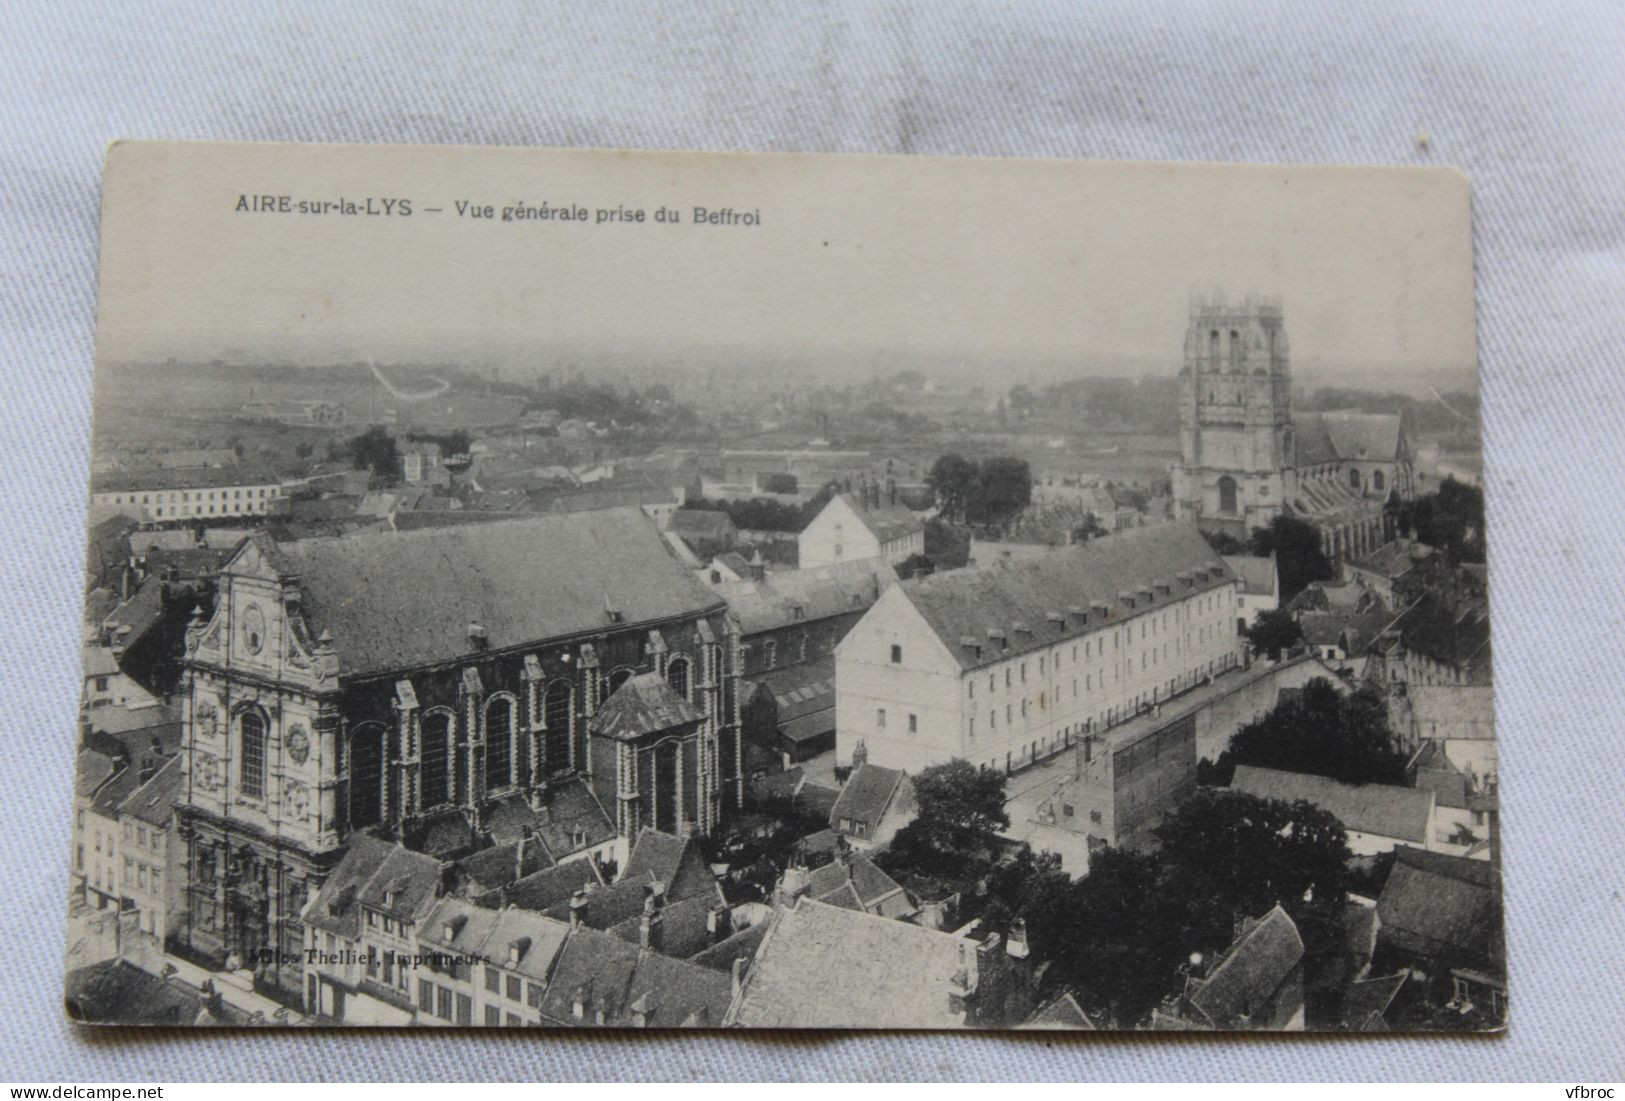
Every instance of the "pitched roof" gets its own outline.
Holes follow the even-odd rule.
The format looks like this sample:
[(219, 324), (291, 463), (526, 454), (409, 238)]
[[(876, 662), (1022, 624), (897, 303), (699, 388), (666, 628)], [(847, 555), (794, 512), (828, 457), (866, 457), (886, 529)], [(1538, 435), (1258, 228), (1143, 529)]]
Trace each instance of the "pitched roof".
[[(604, 1025), (623, 1026), (634, 1023), (636, 1010), (643, 1010), (648, 1027), (718, 1026), (733, 994), (730, 975), (641, 949), (615, 936), (584, 927), (571, 931), (558, 958), (542, 1004), (542, 1014), (553, 1022), (570, 1025), (594, 1025), (602, 1011)], [(585, 1002), (585, 1018), (578, 1020), (573, 1011), (576, 1000)]]
[[(711, 913), (723, 905), (720, 895), (714, 890), (708, 894), (700, 894), (684, 899), (668, 902), (660, 908), (660, 942), (656, 950), (667, 956), (686, 959), (712, 946), (717, 941), (711, 927)], [(641, 912), (619, 922), (608, 929), (610, 933), (630, 943), (640, 943), (643, 916)]]
[(416, 930), (416, 938), (420, 945), (433, 951), (473, 957), (477, 957), (487, 943), (490, 933), (497, 925), (501, 912), (481, 907), (454, 896), (446, 896), (437, 901)]
[(169, 824), (180, 791), (182, 772), (179, 754), (165, 760), (149, 780), (137, 787), (119, 806), (119, 815), (132, 817), (146, 824), (163, 827)]
[(829, 896), (849, 888), (861, 909), (891, 917), (914, 911), (901, 886), (863, 854), (852, 853), (843, 860), (838, 859), (811, 871), (807, 891), (809, 897), (831, 902)]
[(539, 984), (546, 983), (551, 969), (569, 934), (569, 925), (529, 910), (510, 907), (501, 910), (487, 932), (480, 953), (491, 963), (505, 971), (523, 976)]
[(614, 621), (627, 627), (721, 609), (722, 601), (676, 562), (650, 520), (637, 509), (612, 509), (586, 513), (519, 517), (502, 522), (408, 532), (381, 531), (291, 542), (276, 547), (276, 566), (301, 580), (304, 616), (314, 637), (331, 630), (343, 675), (370, 675), (456, 660), (476, 651), (467, 631), (471, 622), (484, 628), (487, 650), (502, 650), (604, 629)]
[(877, 825), (906, 777), (902, 771), (871, 764), (865, 762), (853, 770), (836, 801), (830, 816), (832, 827), (838, 829), (837, 823), (843, 818), (867, 822), (871, 828)]
[[(633, 878), (622, 878), (616, 882), (587, 892), (587, 906), (579, 914), (582, 923), (591, 928), (605, 930), (642, 913), (647, 890), (655, 881), (653, 876), (646, 873)], [(550, 916), (563, 921), (571, 917), (571, 902), (567, 898), (544, 911)]]
[(1325, 777), (1238, 764), (1231, 782), (1231, 789), (1259, 797), (1292, 802), (1303, 800), (1315, 805), (1337, 817), (1347, 830), (1420, 843), (1427, 840), (1427, 827), (1434, 801), (1431, 791), (1381, 784), (1350, 785)]
[(92, 479), (92, 493), (139, 491), (159, 491), (221, 487), (274, 486), (280, 484), (280, 478), (268, 467), (251, 463), (224, 467), (184, 467), (110, 471), (94, 475)]
[(1381, 925), (1378, 939), (1424, 955), (1446, 952), (1493, 959), (1499, 955), (1501, 917), (1499, 873), (1490, 862), (1402, 847), (1395, 850), (1395, 862), (1376, 904)]
[(1350, 559), (1348, 564), (1353, 568), (1366, 571), (1389, 579), (1397, 578), (1408, 572), (1420, 563), (1434, 556), (1436, 552), (1433, 548), (1425, 544), (1402, 538), (1383, 544), (1369, 553), (1357, 559)]
[(1407, 686), (1407, 695), (1415, 724), (1421, 736), (1449, 740), (1493, 741), (1495, 737), (1495, 717), (1493, 688), (1489, 686), (1416, 686)]
[(1337, 411), (1333, 412), (1301, 412), (1294, 415), (1293, 424), (1296, 436), (1296, 460), (1299, 467), (1315, 466), (1333, 462), (1359, 459), (1392, 462), (1398, 457), (1401, 423), (1399, 415)]
[(753, 690), (764, 690), (771, 694), (777, 707), (778, 721), (781, 726), (799, 718), (834, 708), (835, 702), (834, 680), (835, 666), (833, 654), (811, 662), (803, 662), (753, 678)]
[(699, 847), (691, 838), (680, 837), (645, 826), (636, 838), (622, 875), (622, 879), (635, 879), (647, 875), (664, 885), (667, 899), (673, 901), (708, 892), (714, 885), (715, 881)]
[(465, 891), (482, 894), (498, 890), (520, 879), (550, 867), (554, 863), (541, 843), (533, 838), (495, 845), (465, 856), (456, 861), (455, 867)]
[(667, 524), (666, 530), (689, 536), (720, 538), (735, 530), (733, 522), (727, 513), (719, 510), (680, 508), (673, 512)]
[(776, 910), (727, 1022), (744, 1027), (849, 1028), (857, 1027), (944, 1028), (964, 1026), (965, 1013), (953, 1011), (949, 997), (957, 974), (968, 986), (976, 971), (974, 944), (949, 934), (804, 898), (793, 907)]
[(753, 960), (769, 927), (769, 923), (764, 921), (736, 932), (719, 942), (689, 958), (690, 963), (730, 973), (735, 961), (742, 959), (748, 962)]
[(1278, 591), (1278, 575), (1274, 552), (1267, 556), (1235, 555), (1222, 555), (1224, 562), (1242, 582), (1244, 592), (1250, 595), (1275, 595)]
[(1490, 673), (1491, 632), (1488, 613), (1476, 606), (1469, 605), (1457, 610), (1429, 591), (1396, 617), (1388, 629), (1398, 632), (1404, 646), (1452, 667), (1475, 679), (1487, 681)]
[(92, 796), (98, 788), (110, 778), (119, 765), (113, 758), (106, 754), (94, 750), (84, 749), (77, 754), (75, 795), (82, 797)]
[(316, 897), (303, 914), (304, 921), (315, 928), (351, 939), (356, 939), (360, 928), (359, 896), (362, 889), (395, 850), (395, 844), (364, 831), (351, 834), (344, 856), (323, 883)]
[(899, 539), (923, 529), (923, 522), (904, 506), (883, 501), (873, 506), (865, 506), (858, 495), (844, 492), (838, 495), (858, 516), (868, 531), (882, 544)]
[(1232, 582), (1234, 575), (1193, 524), (1180, 521), (1131, 529), (1030, 559), (941, 572), (900, 582), (901, 590), (964, 669), (1002, 661), (1016, 654), (1044, 649), (1147, 611)]
[(1351, 1031), (1386, 1031), (1388, 1027), (1384, 1015), (1408, 977), (1403, 973), (1355, 981), (1349, 984), (1344, 992), (1341, 1010), (1341, 1021), (1344, 1028)]
[(122, 958), (111, 958), (68, 972), (65, 985), (65, 1002), (68, 1015), (78, 1022), (127, 1025), (177, 1026), (215, 1023), (240, 1026), (248, 1023), (247, 1015), (217, 1000), (212, 1001), (177, 978), (163, 979)]
[(535, 830), (554, 862), (560, 862), (577, 853), (601, 844), (615, 837), (615, 827), (606, 810), (584, 780), (577, 776), (550, 782), (537, 811)]
[(883, 557), (834, 563), (824, 566), (771, 573), (762, 580), (744, 580), (718, 583), (712, 588), (727, 601), (730, 609), (746, 637), (795, 623), (815, 621), (868, 608), (897, 577), (894, 568)]
[(1265, 1007), (1302, 961), (1305, 946), (1295, 924), (1278, 903), (1270, 912), (1253, 924), (1233, 943), (1216, 967), (1202, 980), (1191, 980), (1189, 1000), (1211, 1023), (1220, 1028), (1245, 1027), (1248, 1017)]
[(399, 920), (413, 921), (423, 904), (435, 897), (441, 886), (441, 868), (439, 860), (396, 844), (371, 876), (359, 885), (357, 902)]
[(1094, 1031), (1096, 1027), (1092, 1020), (1086, 1015), (1072, 994), (1067, 992), (1038, 1008), (1019, 1028), (1031, 1030), (1056, 1030), (1073, 1029)]
[(592, 860), (576, 860), (537, 872), (516, 880), (503, 890), (502, 898), (505, 903), (525, 909), (545, 911), (568, 901), (577, 890), (594, 890), (604, 885)]
[(632, 676), (625, 681), (590, 719), (589, 726), (593, 733), (625, 740), (699, 721), (704, 717), (696, 707), (672, 688), (660, 674), (651, 672)]

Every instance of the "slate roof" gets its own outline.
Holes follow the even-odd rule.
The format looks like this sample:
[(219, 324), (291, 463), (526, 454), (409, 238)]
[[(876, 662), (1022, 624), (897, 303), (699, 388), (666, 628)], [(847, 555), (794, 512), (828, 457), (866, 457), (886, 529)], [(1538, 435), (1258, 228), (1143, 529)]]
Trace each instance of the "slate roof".
[(604, 843), (615, 837), (615, 826), (604, 808), (583, 779), (578, 776), (563, 780), (550, 782), (537, 817), (536, 832), (554, 861), (562, 861), (574, 854)]
[(776, 910), (729, 1016), (729, 1024), (747, 1027), (839, 1028), (870, 1027), (911, 1028), (962, 1028), (966, 1015), (952, 1011), (949, 991), (956, 974), (975, 975), (975, 945), (953, 935), (804, 898), (793, 907)]
[(1405, 539), (1399, 539), (1382, 545), (1370, 553), (1357, 559), (1349, 559), (1349, 565), (1354, 568), (1367, 571), (1390, 579), (1397, 578), (1408, 572), (1418, 564), (1434, 556), (1436, 551), (1428, 545)]
[(1495, 717), (1493, 688), (1489, 686), (1413, 686), (1407, 686), (1407, 696), (1418, 734), (1423, 737), (1450, 740), (1493, 741), (1495, 737)]
[(569, 924), (548, 918), (533, 911), (509, 907), (498, 912), (485, 937), (480, 954), (505, 972), (520, 975), (538, 984), (546, 984), (551, 969), (569, 934)]
[(854, 853), (812, 870), (808, 882), (807, 894), (810, 898), (835, 903), (831, 896), (849, 888), (860, 909), (888, 917), (899, 917), (915, 910), (901, 886), (865, 856)]
[[(711, 912), (723, 904), (720, 896), (714, 889), (709, 895), (703, 894), (667, 903), (661, 908), (659, 953), (676, 958), (686, 959), (712, 946), (716, 939), (709, 926)], [(642, 915), (638, 913), (610, 927), (607, 931), (628, 943), (640, 944)]]
[(441, 866), (439, 861), (424, 854), (411, 851), (397, 844), (391, 850), (373, 874), (358, 886), (357, 899), (359, 903), (399, 920), (413, 921), (422, 905), (436, 896), (441, 884)]
[(1278, 591), (1278, 575), (1275, 556), (1273, 552), (1269, 556), (1231, 555), (1222, 556), (1223, 560), (1235, 576), (1242, 581), (1243, 593), (1266, 596), (1276, 595)]
[(706, 538), (723, 538), (735, 532), (735, 526), (727, 513), (719, 510), (680, 508), (672, 513), (666, 529), (679, 535)]
[(149, 780), (135, 789), (118, 808), (120, 816), (129, 816), (149, 825), (168, 827), (181, 787), (182, 772), (180, 758), (177, 754), (165, 760)]
[(251, 464), (242, 464), (228, 467), (184, 467), (110, 471), (93, 475), (92, 493), (140, 491), (161, 491), (202, 488), (278, 486), (281, 480), (269, 467)]
[(77, 754), (75, 788), (76, 796), (91, 797), (97, 789), (111, 777), (118, 766), (112, 758), (103, 753), (86, 749)]
[[(806, 662), (768, 673), (753, 679), (753, 690), (762, 690), (771, 694), (777, 707), (778, 721), (781, 727), (804, 717), (833, 709), (835, 705), (835, 666), (833, 654), (812, 662)], [(833, 729), (833, 718), (831, 714), (829, 729)]]
[(456, 861), (455, 867), (464, 890), (469, 893), (482, 895), (506, 887), (520, 879), (551, 867), (554, 863), (538, 839), (524, 840), (495, 845), (463, 857)]
[(485, 628), (488, 650), (504, 650), (610, 628), (610, 610), (620, 614), (615, 630), (718, 610), (723, 602), (673, 559), (651, 521), (636, 508), (516, 518), (504, 522), (408, 532), (381, 531), (291, 542), (277, 547), (276, 567), (298, 576), (304, 595), (304, 615), (314, 637), (331, 630), (344, 676), (375, 675), (457, 660), (477, 651), (467, 635), (470, 622)]
[(1392, 462), (1398, 458), (1401, 423), (1399, 415), (1337, 411), (1333, 412), (1305, 412), (1294, 414), (1293, 421), (1296, 438), (1296, 457), (1298, 466), (1304, 467), (1354, 459)]
[(753, 960), (769, 927), (769, 923), (765, 921), (734, 933), (725, 939), (689, 958), (689, 963), (731, 973), (734, 962), (742, 959), (748, 962)]
[(126, 1025), (169, 1026), (216, 1024), (239, 1026), (249, 1023), (247, 1015), (219, 1002), (211, 1005), (204, 995), (178, 979), (163, 979), (122, 958), (111, 958), (71, 971), (65, 979), (65, 1004), (69, 1017), (78, 1022)]
[(1388, 1025), (1383, 1016), (1406, 981), (1406, 974), (1399, 974), (1355, 981), (1349, 984), (1344, 992), (1341, 1014), (1341, 1022), (1344, 1028), (1353, 1031), (1388, 1031)]
[(1188, 999), (1214, 1026), (1223, 1029), (1247, 1027), (1248, 1017), (1266, 1007), (1302, 961), (1304, 945), (1295, 924), (1278, 904), (1235, 941), (1218, 964), (1204, 980), (1191, 980)]
[[(596, 1011), (603, 1010), (606, 1026), (632, 1025), (635, 1006), (648, 1009), (648, 1027), (716, 1027), (721, 1022), (733, 993), (730, 975), (643, 950), (613, 935), (585, 927), (572, 930), (557, 960), (540, 1012), (553, 1023), (584, 1026), (597, 1025)], [(572, 1010), (578, 995), (587, 1002), (585, 1020), (576, 1020)]]
[(745, 637), (798, 623), (812, 622), (868, 608), (897, 577), (894, 568), (883, 558), (844, 561), (820, 567), (770, 573), (764, 579), (718, 583), (713, 589), (726, 600)]
[(486, 945), (491, 931), (497, 927), (501, 912), (482, 908), (452, 895), (439, 899), (416, 929), (416, 938), (421, 948), (434, 952), (472, 956), (478, 956)]
[(877, 505), (865, 507), (859, 496), (851, 493), (838, 494), (859, 518), (870, 533), (883, 545), (922, 530), (924, 524), (910, 510), (899, 504), (891, 504), (883, 501)]
[[(1234, 574), (1191, 522), (1151, 525), (1101, 537), (1039, 557), (985, 567), (951, 570), (900, 582), (901, 590), (963, 668), (977, 668), (1026, 652), (1042, 650), (1145, 612), (1233, 582)], [(1125, 607), (1123, 594), (1132, 595), (1134, 607)], [(1154, 585), (1164, 581), (1170, 590), (1164, 593)], [(1105, 612), (1091, 606), (1096, 601), (1106, 604)], [(1206, 571), (1195, 581), (1191, 571)]]
[[(624, 877), (614, 883), (588, 892), (587, 905), (580, 915), (583, 924), (593, 929), (606, 930), (632, 917), (642, 913), (647, 887), (655, 882), (654, 877), (646, 873), (633, 878)], [(567, 921), (571, 915), (570, 899), (566, 899), (544, 911), (551, 917)]]
[(1428, 592), (1396, 617), (1388, 629), (1398, 631), (1404, 646), (1459, 670), (1471, 677), (1487, 681), (1490, 673), (1491, 638), (1489, 616), (1481, 609), (1471, 605), (1457, 610)]
[(1019, 1028), (1030, 1030), (1061, 1030), (1072, 1029), (1093, 1031), (1097, 1028), (1083, 1010), (1071, 993), (1064, 993), (1035, 1011)]
[(1427, 839), (1427, 828), (1434, 801), (1431, 791), (1381, 784), (1348, 785), (1326, 777), (1243, 765), (1237, 765), (1230, 788), (1258, 797), (1292, 802), (1304, 800), (1334, 815), (1347, 830), (1423, 844)]
[(620, 878), (637, 879), (646, 875), (663, 884), (668, 901), (674, 901), (713, 891), (715, 880), (697, 844), (690, 838), (683, 838), (644, 826), (636, 839)]
[(696, 707), (672, 688), (660, 674), (651, 672), (631, 676), (609, 698), (588, 722), (592, 733), (623, 740), (632, 740), (644, 735), (703, 720), (703, 715)]
[(1500, 956), (1501, 916), (1499, 873), (1490, 862), (1402, 847), (1395, 850), (1395, 862), (1376, 904), (1380, 922), (1379, 941), (1420, 955), (1455, 954), (1496, 961)]
[(577, 890), (596, 889), (603, 886), (603, 882), (591, 860), (576, 860), (537, 872), (514, 881), (503, 890), (502, 899), (507, 904), (530, 910), (545, 911), (568, 901)]
[(833, 828), (839, 830), (838, 822), (843, 818), (865, 821), (873, 833), (906, 778), (904, 772), (864, 762), (851, 773), (831, 812), (830, 820)]
[(359, 935), (361, 918), (358, 903), (361, 890), (389, 857), (396, 847), (393, 843), (361, 830), (351, 835), (345, 854), (325, 880), (316, 897), (303, 914), (303, 920), (314, 928), (353, 940)]

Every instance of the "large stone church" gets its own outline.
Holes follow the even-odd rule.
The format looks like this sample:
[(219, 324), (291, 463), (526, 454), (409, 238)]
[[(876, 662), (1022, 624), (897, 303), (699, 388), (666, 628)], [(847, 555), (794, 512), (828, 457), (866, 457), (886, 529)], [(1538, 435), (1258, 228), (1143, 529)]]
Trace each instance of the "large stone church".
[(1391, 537), (1385, 505), (1392, 500), (1407, 500), (1415, 493), (1412, 461), (1399, 416), (1353, 412), (1293, 413), (1289, 346), (1280, 305), (1251, 296), (1238, 303), (1202, 299), (1192, 302), (1180, 378), (1182, 460), (1172, 470), (1175, 516), (1195, 519), (1204, 530), (1221, 531), (1243, 540), (1282, 513), (1304, 519), (1320, 530), (1324, 552), (1335, 563), (1370, 552)]
[(740, 796), (738, 635), (723, 602), (674, 560), (653, 524), (636, 508), (281, 543), (257, 534), (242, 542), (222, 570), (216, 607), (188, 630), (182, 692), (183, 776), (177, 811), (189, 887), (179, 937), (190, 952), (219, 966), (253, 968), (261, 985), (297, 995), (304, 937), (298, 917), (357, 830), (367, 829), (439, 856), (513, 836), (536, 839), (555, 860), (600, 858), (624, 862), (628, 842), (645, 826), (680, 834), (709, 831)]

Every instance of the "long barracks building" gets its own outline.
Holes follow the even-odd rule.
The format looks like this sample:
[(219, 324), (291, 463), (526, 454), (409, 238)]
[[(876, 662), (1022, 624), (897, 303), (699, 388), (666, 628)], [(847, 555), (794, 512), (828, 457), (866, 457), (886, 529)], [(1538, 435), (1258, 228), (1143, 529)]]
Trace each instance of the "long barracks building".
[(868, 762), (911, 772), (958, 757), (984, 768), (1012, 769), (1058, 752), (1084, 735), (1105, 729), (1238, 664), (1237, 578), (1191, 523), (1170, 523), (1135, 529), (1016, 563), (949, 571), (892, 585), (836, 648), (837, 759), (848, 763), (858, 742), (865, 744)]

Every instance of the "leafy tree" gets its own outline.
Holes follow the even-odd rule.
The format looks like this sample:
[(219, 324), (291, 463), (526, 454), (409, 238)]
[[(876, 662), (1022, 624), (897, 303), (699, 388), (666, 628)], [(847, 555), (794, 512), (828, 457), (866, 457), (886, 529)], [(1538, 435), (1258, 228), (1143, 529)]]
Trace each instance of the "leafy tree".
[(1211, 782), (1228, 784), (1236, 765), (1243, 764), (1328, 777), (1346, 783), (1407, 784), (1406, 760), (1389, 725), (1386, 705), (1378, 689), (1368, 684), (1348, 695), (1340, 694), (1326, 678), (1314, 678), (1298, 694), (1283, 699), (1269, 713), (1239, 729), (1207, 778)]
[(798, 493), (799, 483), (795, 474), (787, 472), (778, 472), (767, 476), (764, 480), (763, 487), (765, 491), (771, 493), (788, 495)]
[(1226, 532), (1220, 531), (1202, 532), (1215, 553), (1222, 555), (1244, 555), (1248, 553), (1248, 546)]
[(896, 565), (895, 570), (899, 579), (907, 579), (917, 576), (923, 576), (934, 572), (934, 564), (928, 556), (922, 553), (915, 553)]
[(1110, 534), (1095, 513), (1089, 512), (1082, 523), (1075, 526), (1072, 531), (1072, 538), (1074, 543), (1083, 544), (1093, 538)]
[(1262, 610), (1245, 634), (1254, 653), (1267, 655), (1270, 660), (1278, 660), (1282, 651), (1287, 650), (1303, 639), (1301, 626), (1291, 613), (1283, 609)]
[(969, 502), (971, 491), (977, 475), (977, 466), (957, 453), (949, 453), (939, 457), (933, 464), (926, 478), (926, 482), (933, 490), (944, 515), (951, 519), (962, 519)]
[(1220, 789), (1202, 788), (1167, 815), (1154, 831), (1161, 844), (1162, 888), (1169, 896), (1189, 902), (1185, 940), (1186, 950), (1221, 951), (1233, 941), (1238, 920), (1262, 915), (1279, 902), (1294, 920), (1316, 955), (1331, 951), (1336, 941), (1335, 927), (1349, 884), (1348, 862), (1351, 856), (1344, 827), (1332, 814), (1306, 802), (1288, 803)]
[(892, 842), (892, 851), (899, 864), (921, 874), (961, 879), (969, 868), (986, 864), (988, 852), (993, 848), (997, 832), (1010, 826), (1005, 808), (1004, 775), (1000, 770), (980, 770), (963, 759), (955, 758), (947, 762), (926, 767), (912, 778), (917, 811), (914, 820), (900, 830)]
[(375, 425), (350, 440), (347, 449), (356, 470), (370, 469), (374, 474), (384, 478), (393, 479), (398, 475), (400, 461), (396, 440), (384, 427)]
[(1114, 1020), (1125, 1027), (1137, 1023), (1167, 994), (1177, 988), (1178, 970), (1192, 949), (1187, 932), (1189, 917), (1185, 903), (1164, 887), (1162, 863), (1157, 857), (1108, 847), (1091, 855), (1088, 875), (1073, 886), (1071, 912), (1059, 932), (1060, 953), (1051, 964), (1064, 980), (1083, 985), (1108, 1003)]
[(1287, 603), (1313, 581), (1332, 579), (1333, 573), (1330, 563), (1321, 549), (1320, 533), (1311, 525), (1293, 516), (1283, 514), (1275, 517), (1267, 527), (1254, 529), (1251, 541), (1252, 554), (1262, 557), (1275, 553), (1279, 572), (1282, 604)]
[(931, 519), (924, 523), (925, 556), (939, 569), (955, 569), (965, 566), (969, 561), (970, 538), (969, 534), (940, 519)]
[(970, 522), (1003, 528), (1031, 502), (1032, 481), (1029, 465), (1025, 460), (1008, 457), (994, 457), (983, 461), (979, 466), (966, 504), (965, 515)]
[(1426, 544), (1439, 548), (1450, 564), (1485, 561), (1484, 518), (1484, 498), (1481, 490), (1447, 478), (1434, 493), (1400, 505), (1396, 517), (1400, 529)]

